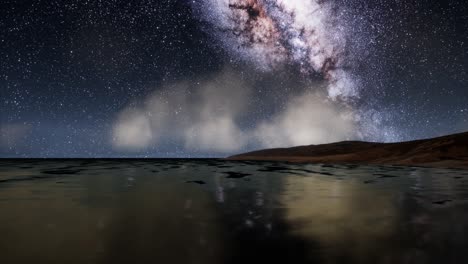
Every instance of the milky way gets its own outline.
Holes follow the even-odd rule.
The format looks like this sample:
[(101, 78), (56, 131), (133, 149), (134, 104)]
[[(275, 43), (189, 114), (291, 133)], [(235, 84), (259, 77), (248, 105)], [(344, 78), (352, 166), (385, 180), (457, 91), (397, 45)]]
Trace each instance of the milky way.
[(204, 17), (212, 26), (213, 34), (229, 51), (245, 60), (254, 63), (260, 70), (271, 70), (285, 64), (297, 64), (305, 75), (319, 75), (328, 82), (328, 92), (330, 97), (334, 99), (338, 97), (343, 99), (358, 96), (358, 90), (353, 77), (346, 69), (350, 67), (351, 53), (347, 52), (346, 39), (346, 28), (340, 19), (342, 12), (338, 7), (333, 5), (330, 1), (314, 0), (303, 1), (299, 0), (292, 1), (280, 0), (224, 0), (220, 1), (204, 1), (200, 4), (194, 4), (202, 12)]

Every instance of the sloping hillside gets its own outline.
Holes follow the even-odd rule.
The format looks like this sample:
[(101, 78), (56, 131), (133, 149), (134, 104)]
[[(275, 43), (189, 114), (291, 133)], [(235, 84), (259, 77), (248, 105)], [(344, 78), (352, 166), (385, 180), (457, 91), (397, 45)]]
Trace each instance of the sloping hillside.
[(260, 150), (237, 155), (229, 157), (230, 160), (276, 160), (296, 162), (331, 163), (383, 164), (404, 165), (419, 165), (443, 167), (453, 167), (468, 168), (468, 132), (435, 138), (397, 143), (378, 143), (355, 141), (347, 141), (328, 144), (303, 146), (288, 148), (281, 148)]

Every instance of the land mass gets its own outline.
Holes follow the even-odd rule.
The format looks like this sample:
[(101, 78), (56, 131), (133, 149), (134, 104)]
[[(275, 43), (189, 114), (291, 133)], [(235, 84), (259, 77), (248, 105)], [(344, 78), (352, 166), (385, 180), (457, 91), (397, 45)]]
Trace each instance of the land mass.
[(226, 158), (229, 160), (250, 160), (299, 162), (333, 164), (341, 163), (358, 164), (376, 164), (397, 165), (460, 168), (468, 169), (468, 132), (456, 134), (434, 138), (403, 142), (393, 143), (381, 143), (357, 141), (346, 141), (328, 144), (301, 146), (286, 148), (265, 149), (236, 155)]

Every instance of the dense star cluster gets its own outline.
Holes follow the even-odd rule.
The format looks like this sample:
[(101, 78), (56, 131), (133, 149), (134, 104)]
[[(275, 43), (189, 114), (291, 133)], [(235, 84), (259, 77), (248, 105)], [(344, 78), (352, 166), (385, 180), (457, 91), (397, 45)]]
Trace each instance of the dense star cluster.
[(128, 1), (116, 0), (12, 1), (0, 2), (0, 157), (116, 157), (120, 156), (191, 157), (220, 156), (262, 147), (312, 144), (349, 139), (392, 141), (431, 137), (468, 130), (468, 8), (463, 1), (380, 0), (376, 1), (340, 0), (168, 0), (162, 1), (148, 0)]

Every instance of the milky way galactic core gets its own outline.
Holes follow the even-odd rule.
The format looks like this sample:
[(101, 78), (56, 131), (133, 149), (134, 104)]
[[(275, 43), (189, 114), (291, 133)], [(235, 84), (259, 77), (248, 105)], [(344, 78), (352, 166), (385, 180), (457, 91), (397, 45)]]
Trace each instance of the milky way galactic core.
[(351, 30), (342, 22), (346, 12), (329, 1), (313, 0), (240, 0), (222, 0), (218, 1), (204, 1), (194, 5), (202, 12), (205, 19), (212, 25), (213, 33), (229, 51), (240, 56), (244, 60), (254, 63), (261, 70), (271, 70), (285, 63), (293, 63), (298, 65), (304, 74), (314, 75), (319, 74), (328, 82), (328, 95), (334, 99), (338, 97), (344, 98), (358, 96), (358, 88), (352, 75), (347, 69), (352, 67), (352, 54), (347, 49), (347, 32)]

